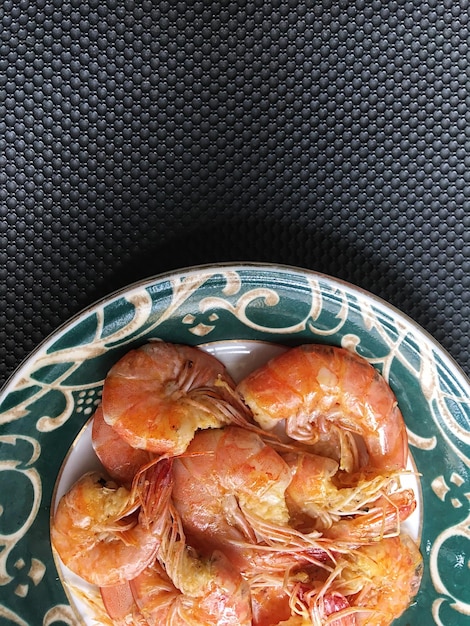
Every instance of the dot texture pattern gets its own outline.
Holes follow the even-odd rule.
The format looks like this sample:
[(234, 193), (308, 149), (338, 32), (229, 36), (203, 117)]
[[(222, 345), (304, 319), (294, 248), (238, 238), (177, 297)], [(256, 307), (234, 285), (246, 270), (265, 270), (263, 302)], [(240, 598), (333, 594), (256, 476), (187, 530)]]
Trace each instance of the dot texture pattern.
[(4, 0), (0, 9), (0, 380), (4, 381), (35, 346), (63, 322), (100, 297), (128, 283), (170, 269), (206, 262), (253, 260), (301, 265), (351, 281), (397, 306), (431, 333), (470, 375), (470, 3), (466, 1), (424, 0), (310, 2), (299, 0), (159, 0)]

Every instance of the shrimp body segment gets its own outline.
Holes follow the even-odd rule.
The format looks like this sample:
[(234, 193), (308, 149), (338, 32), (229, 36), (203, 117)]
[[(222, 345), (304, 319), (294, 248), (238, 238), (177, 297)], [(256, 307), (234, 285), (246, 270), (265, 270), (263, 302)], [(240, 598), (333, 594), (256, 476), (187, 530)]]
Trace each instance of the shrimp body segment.
[(141, 468), (152, 461), (154, 455), (148, 451), (132, 447), (123, 439), (118, 434), (115, 429), (108, 425), (104, 420), (101, 404), (96, 410), (93, 417), (92, 426), (92, 444), (96, 455), (99, 459), (104, 468), (112, 479), (125, 486), (130, 487), (135, 476)]
[(60, 500), (51, 525), (51, 539), (53, 547), (64, 564), (89, 583), (102, 587), (116, 585), (135, 577), (154, 560), (160, 541), (158, 523), (167, 505), (171, 490), (171, 483), (169, 479), (169, 466), (161, 464), (152, 468), (142, 480), (136, 487), (130, 490), (109, 480), (100, 472), (90, 472), (82, 476)]
[(129, 581), (125, 581), (117, 585), (104, 587), (100, 588), (100, 592), (106, 614), (101, 621), (105, 621), (106, 617), (111, 618), (113, 626), (148, 626), (148, 623), (141, 614), (134, 600), (131, 587)]
[(184, 451), (198, 429), (215, 428), (231, 422), (245, 422), (249, 412), (233, 390), (235, 386), (224, 365), (213, 356), (191, 346), (158, 342), (152, 342), (129, 352), (112, 367), (104, 381), (102, 403), (104, 420), (131, 446), (159, 454), (176, 455)]
[[(394, 394), (385, 380), (373, 366), (360, 356), (343, 348), (312, 344), (307, 344), (289, 350), (275, 357), (241, 381), (238, 390), (253, 413), (255, 420), (266, 430), (272, 429), (283, 419), (287, 434), (293, 439), (310, 444), (330, 447), (327, 456), (332, 456), (331, 450), (335, 441), (341, 469), (351, 471), (364, 464), (379, 469), (405, 468), (407, 460), (407, 437), (405, 425)], [(361, 446), (355, 443), (357, 437), (364, 444), (367, 457), (366, 462), (358, 461), (361, 456)]]

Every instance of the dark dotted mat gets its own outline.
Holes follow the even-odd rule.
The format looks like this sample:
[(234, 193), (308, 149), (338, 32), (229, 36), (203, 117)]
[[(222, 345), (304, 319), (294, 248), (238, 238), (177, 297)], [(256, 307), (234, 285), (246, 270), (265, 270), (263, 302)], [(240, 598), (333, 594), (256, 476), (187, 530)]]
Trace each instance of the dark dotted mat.
[(349, 280), (393, 303), (429, 331), (470, 374), (470, 265), (470, 3), (438, 0), (400, 1), (311, 2), (287, 0), (205, 1), (4, 0), (0, 9), (0, 376), (3, 382), (28, 353), (61, 323), (101, 296), (138, 279), (181, 266), (228, 260), (257, 260), (300, 265)]

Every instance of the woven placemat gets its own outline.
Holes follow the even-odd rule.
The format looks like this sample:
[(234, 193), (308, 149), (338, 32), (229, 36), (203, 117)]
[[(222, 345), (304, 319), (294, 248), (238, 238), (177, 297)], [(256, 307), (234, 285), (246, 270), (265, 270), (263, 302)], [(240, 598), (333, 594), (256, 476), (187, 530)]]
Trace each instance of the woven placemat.
[(470, 166), (470, 14), (466, 2), (402, 1), (309, 2), (288, 0), (102, 2), (87, 0), (5, 0), (1, 9), (0, 68), (0, 382), (4, 381), (35, 346), (69, 317), (102, 296), (134, 280), (186, 265), (231, 260), (256, 260), (285, 263), (315, 269), (352, 282), (384, 298), (424, 326), (470, 374)]

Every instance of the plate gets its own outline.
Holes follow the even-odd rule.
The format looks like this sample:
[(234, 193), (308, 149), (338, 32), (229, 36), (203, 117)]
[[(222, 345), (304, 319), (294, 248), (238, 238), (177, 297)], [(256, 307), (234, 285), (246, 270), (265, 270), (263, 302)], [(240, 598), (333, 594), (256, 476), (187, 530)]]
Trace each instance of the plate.
[(395, 391), (408, 428), (412, 455), (421, 479), (421, 506), (418, 532), (425, 565), (424, 579), (415, 602), (395, 624), (403, 626), (419, 621), (443, 626), (467, 624), (470, 613), (470, 524), (469, 501), (470, 435), (470, 382), (446, 352), (409, 318), (371, 294), (331, 277), (301, 269), (271, 265), (233, 264), (191, 268), (145, 280), (103, 299), (64, 325), (36, 350), (10, 380), (0, 397), (0, 616), (7, 622), (23, 626), (80, 623), (61, 583), (49, 542), (49, 523), (55, 484), (71, 447), (99, 402), (105, 372), (127, 351), (154, 338), (202, 346), (230, 346), (264, 342), (288, 346), (310, 341), (339, 345), (355, 350), (380, 370)]

